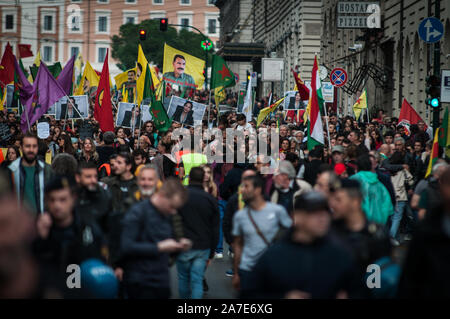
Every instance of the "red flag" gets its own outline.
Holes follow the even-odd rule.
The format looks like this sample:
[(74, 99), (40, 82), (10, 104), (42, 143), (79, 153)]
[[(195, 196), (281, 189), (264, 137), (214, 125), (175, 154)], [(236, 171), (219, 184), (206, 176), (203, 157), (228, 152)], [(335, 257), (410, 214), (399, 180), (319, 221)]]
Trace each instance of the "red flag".
[(99, 122), (100, 129), (104, 132), (109, 131), (114, 131), (114, 125), (111, 100), (109, 80), (109, 75), (108, 58), (109, 48), (106, 54), (100, 79), (95, 100), (94, 115), (95, 119)]
[(297, 73), (293, 70), (291, 68), (292, 74), (293, 72), (294, 77), (297, 87), (298, 91), (300, 94), (301, 100), (309, 100), (309, 90), (305, 84), (304, 83), (299, 77)]
[[(404, 97), (398, 121), (398, 125), (403, 125), (407, 131), (409, 136), (410, 132), (410, 128), (409, 130), (410, 125), (417, 124), (419, 120), (420, 121), (423, 121), (421, 117), (419, 115), (414, 109), (407, 101)], [(427, 125), (425, 123), (425, 130), (427, 129)]]
[(34, 55), (31, 50), (31, 45), (29, 44), (18, 44), (19, 57), (21, 58), (25, 58), (34, 56)]
[(3, 56), (0, 65), (0, 87), (4, 87), (8, 84), (14, 81), (14, 72), (15, 68), (14, 59), (14, 54), (13, 54), (11, 45), (8, 42)]

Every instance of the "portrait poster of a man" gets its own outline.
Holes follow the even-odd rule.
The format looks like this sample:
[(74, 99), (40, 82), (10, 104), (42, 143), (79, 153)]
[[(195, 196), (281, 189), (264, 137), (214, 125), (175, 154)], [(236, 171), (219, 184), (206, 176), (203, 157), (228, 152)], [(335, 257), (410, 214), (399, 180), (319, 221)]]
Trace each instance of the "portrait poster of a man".
[(187, 89), (201, 89), (204, 83), (204, 77), (203, 72), (205, 64), (204, 60), (195, 57), (187, 53), (171, 47), (165, 44), (164, 49), (163, 75), (163, 79), (167, 85), (178, 87), (181, 92)]

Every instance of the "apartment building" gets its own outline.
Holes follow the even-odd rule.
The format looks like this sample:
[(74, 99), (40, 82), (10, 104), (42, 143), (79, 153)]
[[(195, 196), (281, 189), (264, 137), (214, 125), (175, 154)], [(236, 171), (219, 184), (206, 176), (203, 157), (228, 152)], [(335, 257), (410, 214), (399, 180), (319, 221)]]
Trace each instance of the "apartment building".
[[(8, 41), (12, 44), (16, 53), (18, 43), (31, 44), (33, 53), (40, 49), (42, 59), (49, 64), (59, 61), (63, 64), (74, 54), (81, 52), (84, 60), (89, 60), (95, 69), (101, 70), (107, 50), (111, 48), (111, 36), (119, 34), (120, 26), (126, 23), (139, 24), (142, 20), (167, 18), (170, 24), (193, 25), (215, 42), (219, 39), (219, 10), (214, 5), (214, 0), (49, 0), (45, 1), (29, 0), (2, 0), (0, 4), (0, 37), (2, 52)], [(121, 71), (109, 54), (110, 71), (113, 76)], [(35, 58), (27, 58), (23, 60), (25, 66), (31, 65)]]

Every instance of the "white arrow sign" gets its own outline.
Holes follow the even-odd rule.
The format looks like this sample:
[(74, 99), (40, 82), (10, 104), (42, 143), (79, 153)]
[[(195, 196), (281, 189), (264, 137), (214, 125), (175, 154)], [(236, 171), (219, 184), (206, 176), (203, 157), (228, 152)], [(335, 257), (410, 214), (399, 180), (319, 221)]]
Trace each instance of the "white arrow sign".
[[(427, 40), (427, 42), (430, 41), (430, 37), (435, 38), (439, 37), (442, 33), (440, 32), (436, 29), (434, 29), (432, 24), (430, 20), (429, 20), (425, 23), (425, 27), (427, 30), (426, 34)], [(432, 30), (434, 31), (431, 31)]]

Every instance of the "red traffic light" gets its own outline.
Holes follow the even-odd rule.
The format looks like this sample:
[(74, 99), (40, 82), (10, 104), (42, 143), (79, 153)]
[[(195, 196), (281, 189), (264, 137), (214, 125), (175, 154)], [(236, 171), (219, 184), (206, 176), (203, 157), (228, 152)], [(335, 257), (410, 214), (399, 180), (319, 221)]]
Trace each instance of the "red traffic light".
[(168, 19), (166, 18), (161, 18), (160, 21), (160, 31), (167, 31), (168, 23)]
[(145, 35), (146, 34), (145, 30), (141, 30), (138, 32), (142, 35)]

